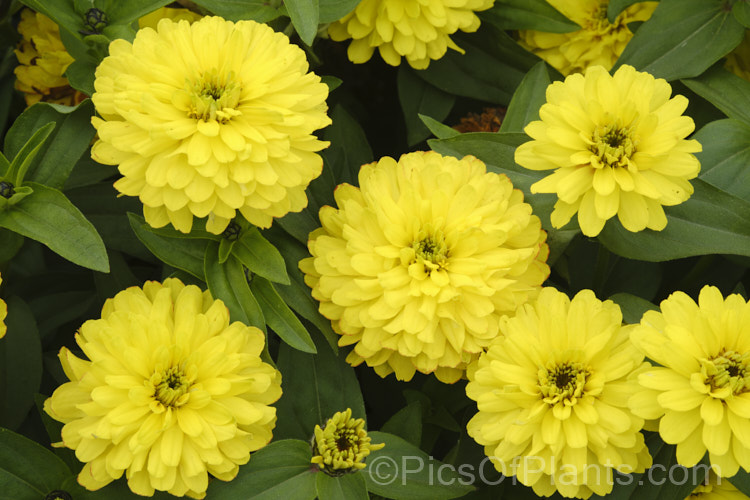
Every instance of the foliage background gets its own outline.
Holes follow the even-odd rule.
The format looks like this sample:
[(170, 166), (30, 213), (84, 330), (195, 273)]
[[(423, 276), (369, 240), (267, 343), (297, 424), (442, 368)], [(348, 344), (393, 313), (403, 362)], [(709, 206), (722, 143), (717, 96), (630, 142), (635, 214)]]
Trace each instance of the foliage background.
[[(90, 160), (92, 104), (88, 101), (73, 109), (40, 103), (24, 111), (23, 99), (13, 90), (18, 3), (5, 0), (0, 5), (0, 126), (7, 165), (0, 161), (0, 176), (16, 179), (18, 198), (0, 202), (0, 225), (1, 295), (8, 304), (8, 333), (0, 348), (0, 498), (41, 498), (57, 488), (71, 492), (76, 499), (132, 497), (121, 480), (99, 492), (85, 492), (74, 480), (81, 465), (70, 450), (48, 448), (59, 436), (60, 425), (40, 412), (40, 404), (65, 378), (55, 354), (62, 345), (73, 346), (73, 333), (83, 321), (97, 316), (105, 299), (127, 287), (172, 275), (207, 288), (228, 305), (233, 318), (268, 329), (268, 354), (285, 377), (273, 444), (255, 454), (232, 483), (212, 482), (207, 497), (227, 499), (272, 498), (419, 498), (514, 499), (535, 498), (531, 490), (506, 480), (494, 486), (460, 484), (454, 472), (452, 486), (437, 485), (426, 470), (409, 476), (407, 484), (377, 485), (368, 471), (335, 479), (310, 471), (308, 442), (313, 428), (335, 412), (351, 406), (355, 417), (366, 417), (374, 441), (388, 444), (370, 457), (430, 456), (436, 467), (443, 463), (480, 465), (485, 453), (466, 434), (465, 425), (476, 409), (463, 393), (464, 381), (450, 386), (418, 374), (409, 384), (380, 378), (366, 367), (352, 368), (344, 362), (328, 320), (320, 316), (296, 263), (306, 255), (307, 234), (318, 226), (318, 208), (333, 203), (332, 190), (342, 182), (355, 183), (360, 164), (426, 147), (450, 156), (476, 155), (493, 171), (507, 174), (541, 218), (550, 238), (552, 274), (547, 284), (571, 294), (585, 288), (619, 303), (629, 324), (677, 289), (694, 296), (705, 283), (718, 286), (724, 294), (746, 291), (750, 258), (750, 82), (723, 69), (723, 58), (739, 44), (750, 25), (750, 3), (746, 0), (661, 0), (652, 18), (641, 25), (616, 66), (626, 63), (670, 81), (673, 91), (687, 96), (703, 152), (698, 154), (703, 168), (689, 202), (666, 209), (669, 222), (665, 231), (629, 233), (612, 219), (597, 239), (582, 237), (574, 223), (557, 231), (548, 225), (554, 195), (531, 195), (528, 187), (544, 174), (521, 169), (513, 160), (514, 147), (526, 141), (523, 126), (537, 118), (547, 84), (562, 76), (516, 44), (513, 29), (569, 32), (577, 27), (541, 0), (497, 0), (493, 9), (479, 14), (483, 25), (477, 33), (454, 36), (466, 55), (451, 51), (424, 71), (386, 66), (377, 56), (363, 66), (348, 63), (345, 45), (319, 37), (319, 28), (350, 11), (358, 0), (290, 0), (275, 6), (259, 0), (198, 0), (197, 7), (231, 20), (254, 19), (289, 33), (307, 52), (312, 67), (333, 89), (328, 102), (333, 124), (320, 134), (332, 145), (322, 152), (325, 172), (308, 188), (309, 207), (301, 213), (289, 214), (265, 231), (247, 229), (236, 243), (196, 229), (187, 236), (167, 228), (155, 230), (144, 224), (138, 199), (117, 197), (112, 185), (117, 169)], [(20, 2), (53, 18), (61, 27), (62, 40), (75, 60), (66, 74), (74, 87), (90, 95), (93, 89), (93, 72), (112, 38), (134, 38), (133, 21), (170, 1), (26, 0)], [(508, 107), (500, 132), (460, 133), (448, 126), (487, 106)], [(683, 499), (694, 485), (639, 485), (637, 481), (616, 488), (609, 498)], [(93, 5), (108, 13), (111, 22), (101, 35), (84, 36), (81, 14)], [(674, 448), (651, 434), (647, 440), (656, 464), (675, 464)], [(611, 20), (633, 0), (612, 0), (608, 5)], [(742, 472), (731, 482), (750, 495), (750, 475)], [(243, 264), (255, 274), (249, 286), (242, 271)]]

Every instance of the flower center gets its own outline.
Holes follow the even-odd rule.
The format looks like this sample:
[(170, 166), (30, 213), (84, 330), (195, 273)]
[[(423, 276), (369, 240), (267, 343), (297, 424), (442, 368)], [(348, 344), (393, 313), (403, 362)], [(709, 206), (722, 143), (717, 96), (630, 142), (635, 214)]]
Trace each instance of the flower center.
[(614, 33), (626, 27), (622, 22), (623, 12), (616, 18), (614, 23), (610, 23), (608, 17), (608, 13), (607, 13), (609, 1), (606, 1), (600, 1), (591, 12), (590, 16), (587, 19), (584, 28), (590, 31), (598, 32), (600, 34)]
[(588, 369), (581, 363), (577, 363), (565, 362), (554, 366), (550, 369), (540, 369), (538, 374), (539, 382), (539, 386), (545, 402), (552, 405), (563, 402), (569, 405), (575, 404), (576, 400), (583, 395), (586, 380), (590, 373)]
[(629, 158), (635, 153), (637, 142), (632, 136), (632, 129), (620, 126), (616, 123), (605, 126), (600, 126), (595, 129), (592, 139), (590, 150), (598, 157), (600, 165), (593, 165), (596, 167), (608, 166), (613, 167), (627, 167)]
[(199, 81), (188, 85), (191, 103), (188, 113), (189, 117), (206, 121), (215, 120), (222, 124), (241, 113), (236, 109), (239, 103), (241, 91), (241, 86), (235, 81), (233, 72), (223, 73), (214, 69), (203, 74)]
[(701, 377), (711, 396), (722, 399), (733, 395), (740, 394), (750, 390), (750, 351), (742, 354), (730, 350), (723, 351), (717, 356), (710, 359), (701, 359)]
[(412, 247), (415, 253), (416, 261), (422, 263), (425, 267), (425, 272), (430, 272), (438, 269), (444, 266), (448, 257), (448, 249), (442, 234), (440, 231), (432, 231), (428, 229), (420, 232), (417, 239), (412, 243)]
[(187, 378), (182, 368), (174, 366), (160, 372), (158, 372), (151, 376), (151, 382), (155, 389), (154, 397), (164, 405), (168, 407), (177, 407), (187, 402), (187, 392), (193, 382)]

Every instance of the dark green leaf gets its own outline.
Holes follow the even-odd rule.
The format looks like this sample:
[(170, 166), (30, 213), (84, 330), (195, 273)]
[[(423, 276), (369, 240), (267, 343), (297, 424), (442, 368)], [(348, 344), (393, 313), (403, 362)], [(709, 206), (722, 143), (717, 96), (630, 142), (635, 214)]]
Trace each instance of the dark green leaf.
[(0, 227), (0, 264), (7, 262), (14, 257), (23, 244), (24, 238), (16, 233)]
[[(81, 486), (78, 482), (76, 477), (69, 477), (62, 485), (61, 489), (71, 494), (74, 500), (133, 500), (139, 498), (129, 488), (124, 474), (121, 478), (98, 490), (90, 491)], [(148, 497), (151, 500), (174, 500), (174, 496), (157, 490), (153, 495)]]
[(432, 61), (427, 69), (417, 72), (418, 76), (447, 93), (481, 100), (497, 104), (506, 105), (525, 74), (539, 59), (519, 46), (508, 34), (493, 27), (484, 25), (477, 33), (467, 34), (457, 34), (452, 36), (456, 44), (465, 51), (464, 55), (449, 49), (445, 56), (436, 61)]
[(319, 21), (321, 24), (334, 22), (342, 18), (354, 9), (361, 0), (319, 0)]
[[(322, 154), (331, 167), (337, 184), (345, 182), (356, 185), (360, 166), (373, 161), (373, 154), (363, 130), (359, 124), (343, 106), (337, 105), (331, 110), (330, 115), (333, 123), (323, 131), (323, 139), (331, 142), (331, 146), (324, 150)], [(307, 241), (307, 234), (305, 236), (303, 243)]]
[(170, 238), (159, 235), (151, 231), (151, 227), (146, 223), (143, 218), (132, 213), (128, 213), (131, 228), (141, 242), (159, 259), (175, 268), (183, 270), (200, 279), (205, 281), (204, 270), (204, 258), (209, 241), (200, 239)]
[(340, 86), (343, 82), (341, 79), (334, 76), (328, 75), (321, 76), (321, 81), (326, 84), (329, 88), (329, 92), (333, 91)]
[(262, 23), (272, 20), (279, 16), (280, 12), (275, 8), (270, 6), (268, 1), (262, 0), (193, 0), (194, 3), (217, 15), (229, 20), (234, 21), (249, 19)]
[(399, 99), (406, 124), (407, 134), (407, 141), (409, 145), (417, 144), (429, 136), (430, 132), (419, 118), (419, 114), (427, 115), (440, 121), (447, 117), (455, 101), (455, 97), (440, 90), (416, 76), (414, 71), (406, 65), (399, 66), (397, 82)]
[(649, 261), (665, 261), (684, 257), (717, 253), (740, 255), (750, 255), (750, 220), (746, 216), (750, 211), (750, 204), (710, 185), (699, 179), (691, 181), (696, 191), (688, 201), (673, 207), (664, 207), (668, 222), (666, 228), (661, 231), (646, 230), (635, 233), (627, 232), (616, 219), (609, 220), (599, 237), (600, 241), (612, 251), (622, 256), (634, 259)]
[(286, 270), (284, 259), (278, 250), (261, 235), (257, 228), (252, 227), (243, 230), (232, 251), (233, 255), (253, 273), (261, 276), (271, 281), (284, 284), (290, 283)]
[[(460, 497), (472, 491), (473, 487), (468, 484), (465, 476), (459, 474), (454, 466), (435, 460), (420, 449), (397, 436), (381, 432), (368, 432), (373, 443), (385, 443), (385, 447), (372, 453), (367, 460), (367, 466), (363, 471), (368, 489), (372, 493), (396, 500), (446, 500)], [(440, 478), (436, 480), (437, 475), (439, 470)]]
[(285, 343), (301, 351), (312, 353), (316, 352), (315, 345), (309, 333), (276, 291), (273, 284), (260, 276), (253, 276), (250, 286), (251, 290), (262, 310), (267, 324)]
[(619, 305), (623, 314), (623, 322), (630, 324), (634, 324), (639, 323), (644, 313), (649, 310), (658, 310), (657, 306), (645, 299), (629, 293), (618, 293), (609, 297), (609, 300), (611, 300)]
[(63, 324), (81, 317), (92, 306), (96, 296), (89, 291), (66, 290), (61, 292), (56, 292), (31, 298), (29, 305), (38, 320), (39, 335), (43, 338), (48, 337), (55, 332), (57, 328)]
[(235, 246), (236, 240), (230, 240), (226, 238), (222, 238), (219, 240), (218, 255), (218, 262), (221, 264), (225, 263), (231, 254), (232, 252), (232, 248)]
[(276, 221), (284, 230), (302, 243), (306, 243), (308, 239), (308, 235), (314, 230), (321, 226), (317, 218), (317, 214), (312, 214), (309, 209), (304, 209), (300, 212), (296, 213), (289, 213)]
[(420, 401), (414, 401), (396, 413), (382, 426), (381, 431), (393, 434), (402, 438), (415, 446), (419, 446), (422, 438), (422, 427), (423, 409)]
[(251, 325), (265, 330), (265, 319), (260, 307), (249, 287), (241, 264), (234, 258), (230, 258), (223, 264), (219, 263), (217, 254), (219, 244), (211, 241), (207, 246), (204, 261), (206, 282), (213, 298), (222, 300), (230, 311), (230, 317), (232, 321), (239, 321), (247, 325)]
[(39, 444), (9, 430), (0, 428), (0, 486), (0, 500), (37, 500), (42, 499), (50, 492), (59, 488), (70, 474), (69, 469), (59, 458)]
[(728, 481), (740, 491), (746, 495), (750, 495), (750, 473), (746, 472), (744, 469), (740, 468), (735, 476), (733, 476), (730, 478), (722, 478), (721, 481)]
[(500, 132), (511, 132), (522, 133), (526, 125), (532, 121), (539, 119), (539, 109), (546, 101), (546, 91), (551, 82), (544, 62), (538, 62), (525, 76), (514, 94), (500, 128)]
[(704, 127), (693, 137), (703, 145), (703, 151), (696, 155), (700, 161), (702, 166), (701, 179), (725, 191), (746, 201), (750, 202), (750, 170), (748, 166), (750, 162), (750, 124), (745, 123), (730, 119), (713, 122)]
[[(70, 86), (86, 95), (91, 96), (95, 92), (94, 83), (95, 70), (98, 65), (98, 61), (91, 54), (84, 58), (76, 60), (70, 64), (65, 72), (64, 76), (68, 79)], [(70, 51), (69, 45), (66, 44), (66, 48)]]
[(31, 134), (31, 131), (23, 130), (31, 136), (12, 160), (5, 176), (16, 186), (20, 186), (23, 182), (28, 169), (31, 165), (45, 142), (55, 127), (55, 123), (48, 123), (43, 126)]
[(278, 419), (274, 435), (284, 438), (296, 438), (308, 440), (312, 437), (315, 425), (323, 425), (334, 413), (351, 408), (353, 418), (365, 418), (365, 407), (357, 378), (352, 367), (345, 362), (342, 356), (336, 355), (317, 337), (317, 354), (313, 355), (298, 351), (283, 344), (280, 345), (277, 366), (283, 377), (284, 392), (281, 398), (276, 404)]
[(482, 19), (502, 30), (534, 30), (553, 33), (567, 33), (582, 29), (578, 25), (553, 8), (546, 0), (499, 0), (495, 2), (494, 7), (480, 14)]
[(236, 478), (229, 482), (212, 481), (207, 492), (207, 497), (225, 500), (280, 500), (284, 499), (305, 500), (313, 500), (316, 496), (316, 484), (317, 466), (312, 465), (310, 461), (312, 457), (310, 443), (298, 440), (281, 440), (272, 443), (254, 453), (247, 465), (241, 467)]
[(614, 23), (616, 19), (620, 13), (631, 5), (641, 2), (643, 0), (612, 0), (608, 1), (607, 16), (610, 23)]
[(732, 7), (732, 13), (736, 20), (740, 23), (747, 28), (750, 28), (750, 2), (747, 0), (740, 0), (736, 1)]
[(33, 406), (35, 393), (39, 390), (42, 372), (42, 350), (39, 336), (33, 314), (24, 301), (14, 295), (6, 299), (8, 313), (5, 323), (7, 327), (6, 335), (0, 342), (0, 396), (0, 426), (15, 429), (24, 421), (29, 410)]
[(284, 4), (294, 26), (301, 39), (306, 45), (311, 46), (317, 32), (319, 20), (319, 7), (318, 0), (284, 0)]
[(737, 46), (744, 35), (744, 27), (734, 19), (729, 10), (724, 10), (724, 0), (661, 0), (652, 17), (638, 29), (618, 60), (614, 69), (624, 64), (630, 64), (640, 71), (648, 72), (658, 78), (669, 80), (694, 77), (700, 74)]
[(324, 473), (318, 473), (316, 476), (316, 488), (319, 500), (368, 500), (369, 497), (363, 474), (359, 473), (346, 474), (339, 477), (332, 477)]
[(109, 0), (103, 5), (96, 3), (107, 14), (110, 25), (115, 24), (125, 25), (137, 20), (141, 17), (162, 7), (171, 3), (170, 0), (129, 0), (126, 2), (119, 0)]
[(728, 116), (744, 122), (750, 124), (750, 109), (746, 104), (750, 99), (750, 82), (733, 74), (722, 67), (717, 66), (710, 69), (696, 78), (688, 79), (682, 81), (686, 86), (710, 102)]
[[(44, 403), (47, 397), (41, 394), (36, 394), (34, 399), (36, 407), (49, 438), (49, 443), (57, 443), (61, 442), (61, 430), (64, 425), (63, 423), (53, 419), (43, 410)], [(80, 470), (83, 465), (76, 457), (74, 450), (64, 447), (53, 447), (52, 450), (66, 465), (71, 471), (76, 472)], [(51, 358), (59, 365), (59, 359), (55, 356)]]
[(52, 188), (34, 183), (28, 183), (34, 192), (9, 209), (0, 214), (0, 226), (41, 242), (66, 259), (80, 266), (108, 273), (109, 267), (105, 247), (95, 228), (63, 194)]
[(425, 125), (436, 138), (441, 139), (445, 139), (458, 136), (461, 133), (451, 127), (440, 122), (429, 116), (420, 114), (419, 117)]

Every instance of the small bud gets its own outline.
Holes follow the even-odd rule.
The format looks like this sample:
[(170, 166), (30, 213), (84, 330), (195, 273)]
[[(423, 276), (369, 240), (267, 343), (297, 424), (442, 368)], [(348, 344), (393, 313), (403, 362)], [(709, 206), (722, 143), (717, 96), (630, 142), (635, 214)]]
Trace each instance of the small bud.
[(108, 17), (104, 12), (96, 8), (91, 8), (86, 13), (84, 17), (84, 26), (86, 30), (81, 30), (80, 33), (86, 35), (100, 34), (104, 28), (108, 25)]
[(384, 444), (371, 444), (371, 439), (364, 428), (364, 419), (355, 419), (351, 417), (351, 408), (343, 412), (337, 412), (327, 422), (324, 429), (316, 425), (312, 442), (313, 456), (310, 463), (317, 464), (320, 469), (327, 474), (336, 477), (347, 473), (356, 472), (366, 467), (365, 460), (371, 451), (378, 450), (384, 447)]
[(60, 490), (54, 490), (45, 496), (43, 500), (72, 500), (72, 495), (66, 491)]
[(238, 224), (234, 222), (230, 222), (226, 229), (223, 231), (222, 236), (229, 241), (236, 241), (239, 237), (241, 232), (241, 228)]
[(0, 196), (4, 197), (4, 198), (8, 199), (15, 194), (14, 184), (6, 181), (0, 181)]

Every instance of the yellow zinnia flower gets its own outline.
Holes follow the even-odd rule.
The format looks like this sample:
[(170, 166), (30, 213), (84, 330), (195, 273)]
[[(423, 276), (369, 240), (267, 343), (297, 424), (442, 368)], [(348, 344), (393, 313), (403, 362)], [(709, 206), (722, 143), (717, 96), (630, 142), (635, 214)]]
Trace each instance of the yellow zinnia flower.
[(364, 63), (371, 58), (376, 47), (385, 62), (393, 66), (399, 66), (402, 55), (414, 69), (426, 69), (431, 60), (437, 60), (444, 56), (448, 48), (464, 53), (449, 37), (457, 31), (474, 32), (480, 27), (480, 20), (473, 12), (487, 10), (493, 6), (495, 0), (362, 0), (353, 11), (327, 27), (329, 35), (334, 41), (352, 40), (347, 51), (349, 59), (355, 63)]
[(726, 56), (725, 68), (740, 77), (750, 81), (750, 30), (745, 30), (745, 36), (738, 46)]
[(626, 8), (617, 17), (614, 23), (610, 23), (607, 17), (608, 0), (547, 0), (547, 2), (569, 19), (580, 26), (580, 30), (562, 34), (528, 30), (519, 31), (519, 41), (522, 46), (534, 53), (565, 75), (582, 71), (591, 66), (599, 65), (610, 71), (633, 35), (627, 25), (632, 22), (647, 21), (659, 3), (654, 1), (640, 2)]
[(206, 228), (212, 233), (221, 234), (238, 210), (248, 221), (257, 226), (270, 227), (272, 219), (306, 207), (305, 187), (322, 172), (322, 158), (315, 153), (329, 144), (316, 139), (312, 132), (330, 124), (325, 100), (329, 89), (314, 73), (309, 73), (304, 51), (266, 25), (250, 21), (230, 22), (218, 17), (206, 17), (196, 22), (161, 20), (156, 31), (146, 28), (138, 32), (133, 43), (118, 39), (109, 44), (110, 53), (96, 70), (94, 104), (102, 118), (91, 118), (100, 138), (92, 149), (92, 157), (101, 163), (117, 165), (124, 177), (114, 184), (121, 193), (141, 198), (145, 219), (154, 228), (170, 223), (181, 232), (190, 232), (194, 217), (208, 217)]
[(584, 74), (569, 75), (563, 82), (553, 82), (546, 90), (547, 101), (539, 111), (541, 120), (529, 123), (524, 130), (533, 140), (516, 148), (515, 159), (519, 165), (532, 170), (555, 170), (551, 174), (531, 186), (531, 193), (557, 193), (558, 198), (551, 216), (552, 225), (557, 228), (564, 226), (577, 211), (581, 231), (588, 236), (597, 236), (607, 220), (617, 215), (624, 228), (635, 233), (646, 228), (661, 230), (668, 224), (662, 205), (676, 205), (688, 199), (694, 190), (688, 179), (696, 178), (701, 168), (693, 153), (703, 150), (697, 140), (684, 140), (694, 129), (694, 122), (690, 117), (682, 115), (689, 101), (681, 94), (671, 98), (671, 86), (666, 82), (625, 64), (612, 76), (601, 66), (590, 67)]
[(15, 88), (23, 93), (28, 107), (38, 102), (42, 101), (72, 106), (84, 100), (86, 96), (70, 87), (67, 78), (63, 75), (73, 60), (66, 50), (61, 40), (57, 24), (43, 14), (24, 8), (21, 12), (21, 20), (18, 25), (18, 32), (22, 36), (14, 52), (20, 64), (14, 70), (16, 77)]
[(704, 483), (697, 486), (689, 496), (683, 500), (748, 500), (749, 497), (738, 490), (731, 484), (729, 480), (724, 480), (716, 475), (713, 471), (709, 471), (708, 475)]
[(695, 465), (708, 452), (712, 467), (720, 477), (730, 477), (736, 474), (740, 466), (750, 472), (750, 334), (750, 305), (737, 293), (724, 299), (718, 288), (707, 286), (701, 290), (697, 304), (683, 292), (675, 292), (661, 303), (661, 311), (647, 311), (632, 335), (632, 341), (651, 359), (660, 365), (639, 376), (638, 380), (643, 389), (630, 400), (630, 407), (635, 414), (650, 420), (659, 418), (659, 433), (665, 442), (677, 445), (676, 454), (679, 463), (688, 467)]
[(161, 19), (170, 19), (175, 22), (183, 20), (193, 23), (201, 19), (203, 16), (188, 9), (184, 8), (178, 8), (162, 7), (154, 11), (139, 18), (138, 21), (139, 30), (148, 27), (153, 29), (157, 29), (158, 23)]
[(386, 445), (382, 443), (373, 445), (364, 428), (365, 423), (364, 419), (354, 419), (351, 415), (351, 409), (349, 408), (345, 411), (336, 413), (326, 422), (325, 429), (316, 424), (312, 443), (313, 451), (312, 463), (317, 464), (320, 469), (332, 476), (338, 476), (364, 469), (366, 457), (373, 451), (381, 449)]
[(75, 450), (78, 459), (86, 463), (78, 477), (79, 483), (91, 491), (102, 488), (125, 473), (131, 490), (140, 495), (152, 496), (155, 490), (166, 491), (174, 495), (204, 498), (209, 474), (223, 481), (234, 479), (239, 465), (248, 462), (251, 453), (271, 441), (275, 419), (275, 408), (268, 406), (281, 396), (280, 373), (259, 359), (266, 339), (262, 331), (238, 322), (230, 324), (227, 307), (194, 285), (187, 286), (172, 277), (162, 283), (148, 281), (142, 288), (130, 287), (105, 302), (100, 319), (85, 321), (76, 336), (77, 343), (88, 359), (77, 358), (68, 348), (61, 348), (59, 358), (70, 381), (57, 388), (44, 405), (45, 412), (65, 424), (62, 430), (62, 445)]
[[(0, 338), (4, 337), (7, 331), (7, 327), (4, 322), (4, 321), (7, 316), (7, 304), (0, 298)], [(0, 284), (2, 283), (2, 279), (0, 276)]]
[(334, 193), (339, 209), (327, 206), (319, 210), (322, 227), (311, 233), (308, 245), (312, 257), (299, 262), (306, 281), (320, 305), (320, 312), (331, 320), (341, 346), (355, 344), (346, 361), (355, 366), (365, 362), (383, 378), (394, 371), (398, 380), (410, 380), (416, 371), (435, 374), (443, 382), (454, 382), (462, 376), (466, 364), (477, 357), (497, 334), (500, 318), (534, 296), (548, 275), (546, 235), (537, 218), (507, 177), (487, 172), (484, 163), (469, 155), (461, 160), (431, 152), (417, 152), (404, 155), (397, 161), (389, 157), (360, 168), (358, 188), (344, 183)]
[(536, 301), (521, 306), (514, 317), (503, 319), (500, 329), (502, 333), (468, 370), (467, 395), (478, 403), (478, 413), (466, 424), (469, 435), (482, 445), (496, 468), (506, 476), (515, 475), (521, 483), (532, 487), (536, 495), (549, 496), (557, 490), (564, 497), (588, 498), (594, 493), (603, 496), (612, 490), (614, 469), (624, 473), (641, 472), (651, 465), (651, 458), (640, 431), (644, 421), (627, 410), (628, 397), (639, 389), (634, 374), (649, 366), (629, 339), (629, 327), (623, 327), (621, 310), (614, 302), (598, 300), (590, 290), (582, 290), (571, 300), (563, 293), (551, 288), (544, 288)]

